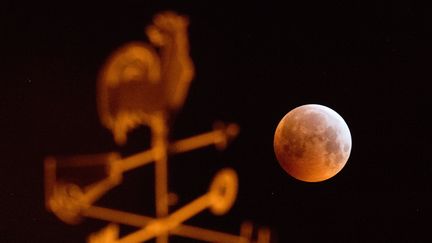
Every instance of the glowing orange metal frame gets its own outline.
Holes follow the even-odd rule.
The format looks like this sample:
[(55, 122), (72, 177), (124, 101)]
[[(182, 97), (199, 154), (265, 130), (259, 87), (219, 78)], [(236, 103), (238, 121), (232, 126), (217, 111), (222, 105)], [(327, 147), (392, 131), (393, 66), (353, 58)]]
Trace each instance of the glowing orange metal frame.
[[(215, 176), (208, 192), (169, 215), (168, 207), (169, 203), (167, 165), (168, 155), (189, 151), (213, 144), (218, 148), (222, 149), (238, 134), (239, 128), (235, 123), (226, 126), (222, 123), (216, 123), (213, 131), (171, 143), (168, 142), (169, 122), (174, 114), (183, 104), (194, 73), (192, 62), (188, 54), (189, 50), (187, 34), (188, 19), (171, 12), (166, 12), (156, 16), (152, 25), (146, 29), (151, 43), (158, 49), (144, 43), (132, 42), (119, 49), (110, 57), (102, 70), (98, 84), (98, 109), (102, 124), (113, 132), (115, 142), (121, 145), (127, 141), (127, 132), (141, 125), (147, 125), (151, 128), (152, 138), (150, 149), (125, 158), (116, 153), (96, 155), (78, 156), (65, 162), (58, 158), (48, 157), (45, 161), (45, 191), (46, 207), (64, 221), (71, 224), (76, 223), (84, 216), (113, 222), (102, 230), (89, 236), (88, 241), (92, 243), (112, 242), (121, 243), (129, 243), (145, 241), (154, 238), (160, 243), (167, 243), (170, 234), (211, 242), (241, 243), (252, 242), (252, 224), (244, 223), (241, 228), (240, 236), (184, 225), (183, 222), (204, 210), (209, 208), (215, 215), (222, 215), (230, 209), (236, 198), (238, 185), (236, 172), (231, 169), (223, 169)], [(156, 218), (149, 217), (96, 206), (92, 204), (115, 186), (121, 183), (124, 172), (155, 162)], [(106, 178), (82, 187), (57, 177), (58, 167), (83, 167), (102, 165), (106, 171)], [(118, 223), (141, 228), (135, 232), (119, 239)], [(258, 231), (256, 243), (268, 243), (270, 239), (270, 230), (263, 228)]]

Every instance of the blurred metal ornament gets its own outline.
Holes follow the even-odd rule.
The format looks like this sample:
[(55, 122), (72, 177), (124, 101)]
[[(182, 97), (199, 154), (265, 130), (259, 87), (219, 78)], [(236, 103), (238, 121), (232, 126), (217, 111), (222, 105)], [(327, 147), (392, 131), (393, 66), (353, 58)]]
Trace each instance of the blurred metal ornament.
[(113, 53), (102, 69), (98, 82), (98, 108), (101, 121), (103, 125), (112, 131), (115, 141), (119, 144), (124, 144), (127, 139), (127, 133), (140, 125), (152, 125), (153, 116), (161, 116), (168, 121), (174, 112), (181, 108), (187, 95), (190, 83), (194, 75), (194, 69), (192, 61), (189, 55), (189, 47), (187, 35), (188, 19), (172, 12), (164, 12), (155, 17), (152, 25), (147, 28), (147, 34), (152, 45), (140, 42), (132, 42), (125, 45)]
[[(216, 122), (211, 131), (173, 142), (168, 139), (170, 121), (178, 110), (183, 106), (194, 72), (193, 64), (190, 58), (187, 34), (188, 19), (172, 12), (165, 12), (155, 16), (152, 24), (146, 29), (151, 45), (140, 42), (130, 42), (113, 53), (103, 67), (99, 77), (97, 92), (99, 117), (103, 125), (111, 131), (117, 144), (126, 144), (128, 132), (141, 125), (149, 126), (151, 131), (151, 148), (124, 158), (117, 153), (107, 153), (92, 155), (81, 155), (68, 157), (50, 156), (45, 159), (45, 198), (47, 210), (51, 211), (67, 224), (78, 224), (83, 217), (100, 219), (111, 223), (100, 231), (92, 234), (88, 237), (88, 243), (130, 243), (146, 241), (155, 238), (157, 243), (168, 243), (170, 234), (209, 242), (240, 243), (270, 243), (269, 229), (261, 228), (254, 235), (251, 223), (243, 223), (239, 236), (183, 224), (186, 220), (207, 209), (216, 215), (226, 214), (234, 203), (237, 195), (238, 185), (237, 173), (233, 169), (225, 168), (215, 175), (207, 192), (173, 212), (169, 212), (169, 205), (176, 201), (177, 195), (168, 191), (168, 159), (170, 155), (186, 152), (214, 144), (217, 149), (223, 150), (239, 134), (239, 126), (233, 123), (227, 124)], [(155, 217), (146, 216), (98, 206), (94, 203), (112, 188), (120, 184), (125, 173), (151, 163), (155, 164)], [(139, 228), (126, 236), (120, 236), (120, 224)]]

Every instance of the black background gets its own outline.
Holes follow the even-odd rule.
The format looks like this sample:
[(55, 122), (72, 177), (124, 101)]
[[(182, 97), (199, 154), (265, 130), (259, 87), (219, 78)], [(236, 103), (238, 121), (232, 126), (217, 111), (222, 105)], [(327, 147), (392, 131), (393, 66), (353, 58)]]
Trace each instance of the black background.
[[(170, 166), (170, 189), (180, 195), (178, 208), (205, 192), (214, 174), (225, 166), (236, 168), (241, 183), (238, 198), (230, 213), (220, 218), (206, 211), (190, 220), (189, 224), (236, 233), (242, 220), (250, 220), (259, 226), (270, 226), (279, 242), (426, 242), (432, 240), (429, 233), (432, 228), (432, 167), (428, 151), (431, 145), (428, 129), (429, 98), (431, 40), (427, 38), (432, 31), (430, 8), (407, 1), (365, 2), (298, 1), (280, 4), (265, 1), (240, 3), (217, 1), (144, 1), (91, 4), (87, 3), (64, 4), (59, 1), (49, 4), (36, 1), (32, 4), (4, 3), (0, 11), (2, 84), (0, 117), (2, 134), (0, 242), (83, 242), (88, 234), (104, 226), (104, 222), (88, 219), (76, 226), (67, 226), (43, 208), (43, 158), (48, 155), (67, 155), (117, 151), (128, 154), (148, 147), (149, 131), (143, 127), (131, 133), (126, 147), (116, 147), (108, 130), (101, 126), (96, 112), (95, 83), (99, 69), (108, 55), (121, 45), (133, 40), (147, 41), (144, 30), (156, 13), (163, 10), (173, 10), (190, 17), (191, 55), (197, 72), (185, 104), (172, 129), (172, 138), (181, 138), (209, 130), (215, 120), (235, 122), (241, 126), (241, 133), (226, 151), (221, 152), (208, 148), (173, 157)], [(298, 105), (316, 103), (331, 107), (345, 119), (352, 132), (353, 145), (350, 159), (344, 169), (332, 179), (319, 183), (304, 183), (291, 178), (279, 166), (274, 156), (272, 144), (275, 127), (283, 115)], [(149, 215), (153, 215), (153, 169), (147, 167), (127, 174), (123, 184), (105, 196), (98, 204)], [(187, 239), (173, 238), (173, 242), (193, 242)]]

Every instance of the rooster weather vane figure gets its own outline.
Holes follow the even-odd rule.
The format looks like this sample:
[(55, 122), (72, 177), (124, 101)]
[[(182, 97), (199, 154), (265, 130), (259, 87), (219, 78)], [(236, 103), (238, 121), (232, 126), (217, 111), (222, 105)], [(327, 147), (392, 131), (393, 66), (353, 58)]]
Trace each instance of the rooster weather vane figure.
[[(170, 197), (175, 194), (168, 192), (168, 179), (167, 168), (169, 155), (185, 152), (210, 145), (223, 149), (238, 133), (239, 127), (235, 124), (216, 123), (213, 131), (172, 142), (168, 140), (169, 129), (174, 115), (182, 106), (187, 95), (190, 83), (194, 75), (194, 67), (190, 58), (187, 33), (188, 19), (173, 12), (164, 12), (155, 16), (151, 25), (147, 27), (146, 32), (152, 45), (140, 42), (133, 42), (126, 44), (113, 53), (103, 67), (99, 77), (97, 90), (99, 116), (102, 124), (112, 132), (115, 142), (119, 145), (124, 145), (127, 141), (127, 134), (135, 128), (144, 124), (151, 129), (151, 148), (125, 158), (114, 152), (100, 154), (63, 157), (59, 156), (50, 156), (45, 159), (45, 195), (46, 207), (63, 221), (70, 224), (78, 224), (83, 217), (99, 219), (110, 223), (98, 232), (91, 234), (88, 238), (88, 243), (130, 243), (147, 241), (155, 238), (157, 243), (168, 243), (170, 234), (208, 242), (243, 243), (268, 243), (270, 239), (270, 231), (266, 228), (260, 228), (254, 232), (252, 225), (249, 221), (242, 224), (239, 235), (235, 235), (184, 224), (186, 220), (206, 209), (217, 215), (222, 215), (230, 209), (236, 199), (238, 182), (236, 172), (229, 168), (224, 168), (215, 175), (207, 192), (174, 212), (169, 212)], [(125, 172), (151, 163), (155, 164), (155, 199), (156, 215), (152, 217), (96, 206), (95, 202), (111, 189), (121, 183)], [(126, 225), (138, 228), (135, 232), (120, 237), (119, 225)], [(91, 177), (84, 171), (94, 171)]]

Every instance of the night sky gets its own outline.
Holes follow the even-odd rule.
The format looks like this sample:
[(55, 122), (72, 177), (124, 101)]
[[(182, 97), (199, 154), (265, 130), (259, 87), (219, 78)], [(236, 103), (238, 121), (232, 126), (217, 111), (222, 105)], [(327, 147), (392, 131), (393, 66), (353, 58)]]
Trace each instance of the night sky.
[[(0, 10), (0, 58), (1, 70), (0, 122), (2, 133), (0, 173), (0, 242), (83, 242), (89, 233), (99, 230), (106, 223), (96, 220), (88, 219), (75, 226), (66, 225), (43, 207), (43, 159), (48, 155), (73, 155), (118, 151), (126, 156), (149, 146), (149, 129), (140, 128), (131, 133), (126, 147), (119, 147), (114, 143), (111, 133), (100, 124), (96, 108), (96, 79), (102, 65), (111, 52), (129, 41), (147, 41), (144, 30), (156, 13), (165, 10), (172, 10), (190, 17), (189, 39), (196, 73), (183, 109), (176, 117), (171, 136), (175, 140), (210, 130), (214, 121), (237, 122), (241, 128), (240, 136), (222, 153), (211, 147), (171, 157), (170, 170), (170, 191), (178, 193), (179, 201), (172, 211), (204, 193), (217, 171), (225, 167), (235, 168), (239, 175), (239, 193), (236, 203), (229, 213), (221, 217), (205, 211), (186, 223), (232, 233), (238, 232), (241, 222), (248, 219), (258, 226), (270, 226), (279, 243), (292, 242), (430, 242), (432, 226), (432, 162), (429, 155), (431, 145), (430, 134), (430, 67), (432, 20), (429, 8), (406, 1), (365, 2), (291, 1), (285, 5), (264, 1), (233, 4), (228, 1), (119, 1), (115, 4), (101, 3), (49, 4), (36, 1), (32, 4), (4, 3)], [(279, 165), (273, 153), (273, 135), (279, 120), (289, 111), (297, 106), (310, 103), (321, 104), (332, 108), (344, 118), (351, 130), (353, 145), (350, 158), (344, 169), (332, 179), (319, 183), (305, 183), (292, 178)], [(148, 166), (126, 174), (123, 184), (106, 195), (98, 204), (147, 215), (153, 215), (153, 166)], [(173, 237), (171, 242), (195, 242), (188, 239)]]

